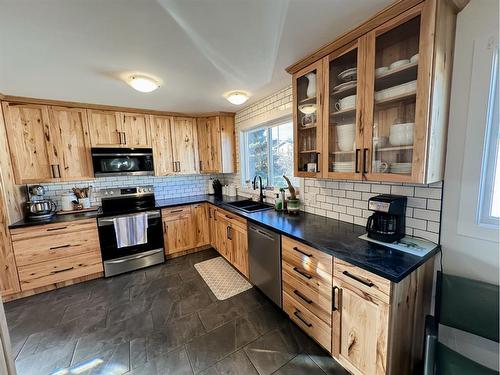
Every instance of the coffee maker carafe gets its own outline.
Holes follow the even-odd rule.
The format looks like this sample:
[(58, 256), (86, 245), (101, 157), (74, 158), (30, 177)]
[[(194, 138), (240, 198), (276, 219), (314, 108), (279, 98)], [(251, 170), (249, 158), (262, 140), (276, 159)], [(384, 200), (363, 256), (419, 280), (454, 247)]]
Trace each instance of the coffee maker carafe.
[(378, 241), (386, 242), (390, 243), (398, 241), (405, 236), (405, 224), (407, 197), (403, 196), (383, 194), (370, 198), (368, 202), (368, 209), (375, 212), (368, 218), (366, 228), (368, 237)]

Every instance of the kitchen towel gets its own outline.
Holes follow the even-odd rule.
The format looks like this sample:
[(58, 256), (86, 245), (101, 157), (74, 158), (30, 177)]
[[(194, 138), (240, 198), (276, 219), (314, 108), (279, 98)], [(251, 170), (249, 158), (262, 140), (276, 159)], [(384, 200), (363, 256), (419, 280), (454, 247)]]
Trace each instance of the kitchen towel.
[(146, 213), (140, 213), (138, 214), (114, 218), (113, 221), (118, 248), (133, 246), (147, 243), (147, 237), (148, 221)]

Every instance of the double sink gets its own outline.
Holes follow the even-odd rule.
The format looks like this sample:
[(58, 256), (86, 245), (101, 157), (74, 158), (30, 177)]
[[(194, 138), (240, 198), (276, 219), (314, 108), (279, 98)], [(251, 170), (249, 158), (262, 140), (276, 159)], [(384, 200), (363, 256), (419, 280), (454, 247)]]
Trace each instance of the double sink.
[(225, 203), (226, 205), (239, 210), (246, 212), (255, 212), (268, 210), (273, 208), (271, 205), (254, 201), (249, 199), (245, 199), (247, 200), (242, 200), (238, 201)]

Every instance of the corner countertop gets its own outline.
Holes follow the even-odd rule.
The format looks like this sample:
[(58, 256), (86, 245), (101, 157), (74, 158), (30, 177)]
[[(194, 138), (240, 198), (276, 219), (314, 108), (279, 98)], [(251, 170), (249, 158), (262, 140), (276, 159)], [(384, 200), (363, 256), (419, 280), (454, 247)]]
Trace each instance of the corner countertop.
[[(299, 215), (293, 216), (271, 210), (249, 213), (230, 207), (227, 203), (248, 198), (244, 197), (232, 197), (224, 196), (218, 198), (212, 195), (196, 195), (194, 196), (156, 200), (156, 208), (164, 208), (190, 204), (208, 202), (263, 226), (309, 245), (335, 257), (342, 259), (396, 283), (402, 280), (412, 272), (431, 258), (441, 250), (439, 245), (426, 255), (421, 257), (391, 249), (382, 245), (374, 244), (358, 238), (358, 237), (366, 232), (365, 227), (301, 211)], [(63, 215), (55, 215), (49, 220), (34, 221), (30, 220), (21, 220), (9, 226), (10, 229), (39, 225), (100, 217), (100, 211), (84, 213)]]
[(357, 238), (361, 235), (366, 233), (366, 229), (361, 226), (301, 211), (299, 215), (294, 216), (271, 210), (249, 213), (244, 212), (227, 205), (229, 202), (245, 199), (247, 197), (227, 197), (217, 198), (210, 195), (199, 195), (197, 196), (158, 200), (155, 206), (162, 208), (204, 202), (208, 202), (263, 226), (309, 245), (335, 257), (342, 259), (396, 283), (402, 280), (412, 272), (431, 258), (441, 250), (439, 245), (426, 255), (421, 257), (399, 251)]

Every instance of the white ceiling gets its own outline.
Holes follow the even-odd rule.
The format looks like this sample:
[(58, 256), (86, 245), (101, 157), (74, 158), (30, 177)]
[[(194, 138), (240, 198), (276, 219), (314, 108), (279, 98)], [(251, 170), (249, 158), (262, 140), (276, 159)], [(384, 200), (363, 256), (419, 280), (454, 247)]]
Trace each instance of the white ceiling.
[[(391, 0), (0, 0), (0, 92), (4, 94), (184, 112), (223, 111), (235, 111), (239, 108), (227, 102), (221, 95), (228, 90), (243, 89), (252, 93), (251, 103), (290, 83), (290, 77), (283, 69), (356, 25), (391, 2)], [(163, 81), (161, 88), (150, 94), (137, 93), (119, 78), (130, 72), (142, 72), (156, 76)]]

